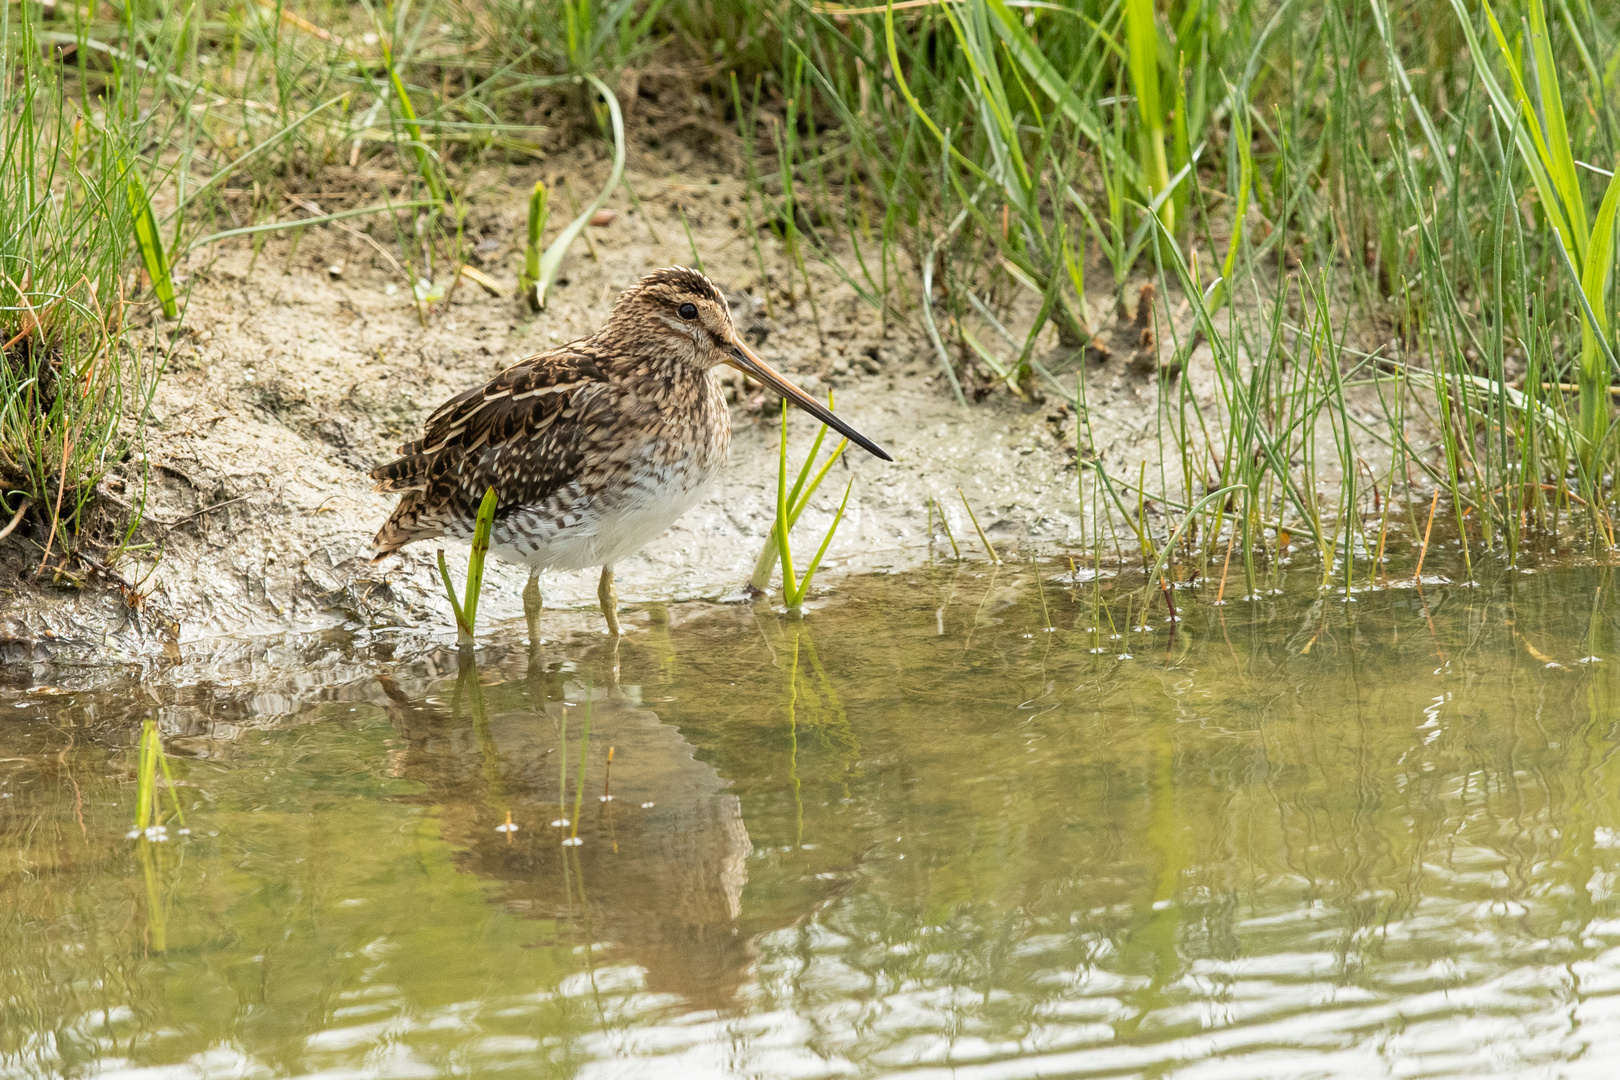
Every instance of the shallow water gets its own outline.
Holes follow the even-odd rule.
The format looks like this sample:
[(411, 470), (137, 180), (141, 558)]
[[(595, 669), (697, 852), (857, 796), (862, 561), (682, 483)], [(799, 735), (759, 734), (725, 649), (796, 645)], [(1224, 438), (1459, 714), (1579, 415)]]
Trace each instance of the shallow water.
[[(748, 606), (682, 605), (612, 654), (599, 640), (550, 645), (533, 665), (520, 638), (484, 648), (475, 685), (441, 651), (396, 661), (386, 638), (304, 641), (308, 670), (256, 680), (148, 676), (81, 690), (47, 670), (0, 688), (0, 1076), (682, 1076), (1141, 1077), (1606, 1076), (1620, 1052), (1620, 662), (1609, 572), (1588, 567), (1487, 575), (1483, 583), (1319, 597), (1307, 573), (1261, 602), (1184, 595), (1174, 634), (1156, 600), (1142, 632), (1124, 589), (981, 567), (849, 580), (803, 623)], [(142, 718), (161, 722), (189, 834), (133, 841), (135, 742)], [(1100, 603), (1121, 630), (1118, 641), (1090, 630)]]

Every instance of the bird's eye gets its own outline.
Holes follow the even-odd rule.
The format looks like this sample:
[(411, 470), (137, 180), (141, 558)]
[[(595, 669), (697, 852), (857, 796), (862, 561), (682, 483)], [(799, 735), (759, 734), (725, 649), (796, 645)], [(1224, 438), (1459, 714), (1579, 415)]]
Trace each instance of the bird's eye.
[(697, 319), (698, 313), (696, 306), (689, 302), (680, 305), (678, 312), (681, 318), (688, 320)]

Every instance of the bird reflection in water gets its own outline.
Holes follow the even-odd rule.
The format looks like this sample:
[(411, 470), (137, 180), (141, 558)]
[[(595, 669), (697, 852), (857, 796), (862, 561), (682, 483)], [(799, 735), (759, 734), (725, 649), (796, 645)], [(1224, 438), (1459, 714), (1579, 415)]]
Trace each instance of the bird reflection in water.
[(745, 977), (750, 958), (746, 939), (737, 928), (751, 845), (738, 798), (712, 766), (700, 760), (675, 728), (636, 703), (639, 687), (617, 684), (617, 649), (548, 665), (542, 656), (531, 657), (526, 678), (507, 674), (502, 660), (462, 667), (448, 703), (431, 692), (444, 683), (406, 687), (384, 676), (393, 721), (406, 741), (391, 771), (423, 785), (418, 801), (436, 808), (442, 836), (456, 849), (457, 868), (500, 884), (499, 902), (523, 917), (555, 921), (558, 946), (589, 946), (594, 962), (629, 962), (642, 968), (647, 991), (677, 994), (697, 1007), (725, 1008)]

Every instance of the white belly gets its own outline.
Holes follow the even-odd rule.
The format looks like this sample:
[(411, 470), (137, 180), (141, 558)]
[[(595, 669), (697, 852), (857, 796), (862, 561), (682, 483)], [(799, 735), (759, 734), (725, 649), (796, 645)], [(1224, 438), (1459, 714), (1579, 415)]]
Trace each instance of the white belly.
[(586, 498), (576, 496), (565, 513), (519, 511), (496, 525), (490, 552), (505, 561), (525, 563), (536, 569), (574, 570), (612, 565), (633, 554), (662, 533), (701, 498), (717, 470), (709, 469), (653, 479), (646, 477), (610, 497)]

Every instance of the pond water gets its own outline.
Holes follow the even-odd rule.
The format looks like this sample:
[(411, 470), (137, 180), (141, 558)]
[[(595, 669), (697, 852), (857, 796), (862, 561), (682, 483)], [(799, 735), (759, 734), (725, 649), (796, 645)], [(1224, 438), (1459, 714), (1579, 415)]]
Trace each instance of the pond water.
[[(1620, 1052), (1620, 660), (1608, 570), (1481, 571), (1480, 582), (1322, 596), (1304, 571), (1258, 602), (1183, 594), (1174, 633), (1158, 601), (1144, 614), (1114, 582), (1070, 584), (1064, 570), (974, 566), (847, 580), (803, 622), (743, 604), (671, 607), (614, 653), (599, 639), (550, 644), (532, 660), (521, 636), (494, 637), (468, 680), (443, 650), (397, 659), (387, 637), (305, 639), (309, 669), (290, 676), (100, 678), (90, 690), (47, 668), (0, 685), (0, 1077), (79, 1076), (1034, 1077), (1608, 1076)], [(170, 816), (166, 841), (130, 840), (140, 720), (159, 721), (186, 827)]]

